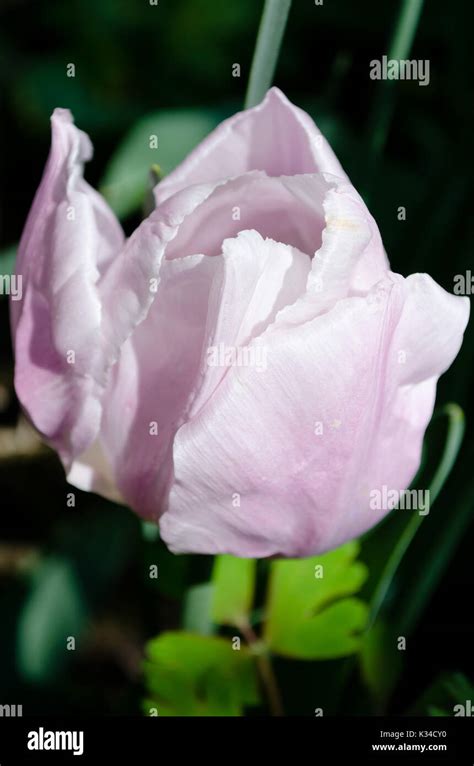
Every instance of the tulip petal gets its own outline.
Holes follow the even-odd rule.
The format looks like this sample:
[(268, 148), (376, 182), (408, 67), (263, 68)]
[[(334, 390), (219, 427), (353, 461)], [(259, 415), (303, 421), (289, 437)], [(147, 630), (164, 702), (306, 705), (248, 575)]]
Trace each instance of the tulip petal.
[[(274, 320), (280, 310), (294, 303), (304, 291), (311, 265), (310, 258), (293, 247), (262, 238), (258, 231), (241, 231), (236, 238), (224, 240), (222, 257), (218, 259), (218, 267), (210, 295), (206, 337), (208, 341), (206, 365), (202, 383), (192, 405), (191, 413), (196, 413), (204, 404), (218, 385), (227, 370), (225, 357), (230, 355), (231, 362), (251, 340), (261, 335)], [(242, 363), (256, 364), (262, 372), (266, 364), (266, 348), (254, 346), (255, 355), (241, 359)]]
[(167, 248), (166, 258), (182, 257), (196, 252), (220, 256), (223, 239), (236, 237), (241, 230), (254, 229), (264, 237), (292, 246), (314, 257), (307, 293), (293, 313), (295, 322), (302, 321), (305, 312), (313, 315), (329, 308), (337, 300), (350, 294), (364, 294), (383, 277), (389, 266), (377, 226), (362, 200), (352, 185), (329, 174), (309, 174), (275, 178), (256, 171), (219, 185), (195, 212), (184, 220), (176, 236)]
[(73, 125), (70, 113), (66, 110), (55, 110), (52, 119), (52, 144), (49, 159), (20, 244), (16, 269), (24, 282), (23, 301), (10, 304), (16, 356), (15, 383), (19, 398), (35, 425), (65, 458), (74, 450), (81, 451), (88, 443), (100, 424), (100, 407), (97, 401), (94, 382), (89, 375), (90, 359), (95, 353), (97, 335), (101, 322), (101, 307), (97, 283), (106, 265), (122, 246), (123, 236), (120, 226), (105, 203), (82, 178), (83, 163), (91, 158), (92, 150), (88, 137)]
[(269, 90), (261, 104), (253, 108), (236, 114), (223, 122), (170, 174), (155, 187), (155, 197), (157, 206), (178, 190), (193, 184), (214, 181), (239, 175), (252, 170), (263, 170), (270, 176), (325, 172), (347, 178), (331, 148), (310, 117), (302, 110), (292, 104), (278, 88), (274, 87)]
[(36, 196), (20, 246), (17, 269), (24, 284), (22, 303), (12, 301), (12, 323), (16, 355), (15, 384), (20, 401), (36, 427), (57, 451), (69, 471), (73, 460), (93, 445), (101, 425), (102, 403), (110, 369), (119, 357), (122, 345), (146, 316), (155, 296), (154, 283), (158, 283), (161, 263), (167, 246), (186, 217), (212, 193), (216, 184), (195, 186), (178, 194), (143, 222), (124, 245), (120, 227), (105, 202), (82, 178), (83, 163), (91, 157), (92, 148), (87, 136), (75, 127), (69, 112), (57, 109), (52, 118), (52, 147), (42, 182)]
[[(301, 324), (332, 308), (339, 299), (353, 295), (364, 295), (388, 272), (389, 266), (378, 228), (363, 201), (351, 184), (329, 175), (324, 174), (327, 188), (322, 204), (325, 215), (325, 224), (321, 237), (321, 245), (314, 257), (306, 291), (294, 305), (288, 307), (279, 317), (279, 322), (291, 325)], [(309, 183), (310, 175), (304, 179)]]
[(71, 467), (67, 475), (67, 479), (69, 483), (77, 487), (83, 491), (96, 493), (116, 503), (126, 504), (116, 485), (115, 478), (109, 461), (106, 456), (105, 452), (99, 437), (84, 453), (72, 463)]
[[(466, 300), (449, 295), (423, 274), (407, 279), (391, 273), (366, 295), (339, 300), (332, 309), (297, 327), (272, 324), (259, 340), (268, 344), (268, 368), (263, 375), (251, 367), (231, 369), (200, 413), (177, 431), (174, 448), (174, 479), (166, 511), (160, 521), (161, 535), (174, 552), (228, 553), (246, 557), (280, 555), (292, 557), (312, 555), (334, 547), (371, 527), (388, 511), (369, 508), (370, 490), (385, 485), (402, 490), (408, 486), (419, 465), (423, 435), (432, 413), (437, 377), (451, 364), (459, 349), (469, 310)], [(400, 364), (399, 349), (406, 350), (406, 363)]]
[(207, 199), (196, 210), (193, 215), (184, 220), (174, 240), (170, 243), (165, 256), (169, 259), (199, 253), (220, 256), (224, 239), (234, 238), (243, 230), (255, 229), (264, 237), (292, 246), (311, 256), (319, 248), (324, 227), (323, 202), (331, 184), (320, 174), (289, 177), (268, 177), (261, 171), (252, 171), (240, 177), (217, 185)]
[(156, 298), (145, 322), (140, 325), (122, 348), (119, 361), (114, 367), (105, 402), (101, 435), (105, 453), (114, 473), (120, 491), (136, 511), (147, 517), (156, 517), (160, 509), (160, 500), (167, 487), (171, 467), (171, 446), (175, 431), (183, 421), (184, 413), (200, 368), (209, 298), (213, 275), (218, 265), (218, 259), (195, 255), (182, 259), (163, 261)]
[(101, 437), (121, 491), (131, 505), (144, 516), (156, 519), (163, 509), (162, 503), (172, 477), (172, 442), (176, 431), (189, 415), (191, 404), (195, 409), (219, 382), (227, 369), (219, 365), (203, 367), (210, 343), (226, 345), (232, 349), (249, 340), (254, 332), (260, 332), (273, 319), (279, 308), (294, 300), (304, 288), (310, 266), (309, 257), (289, 247), (263, 239), (257, 232), (243, 232), (238, 238), (224, 242), (222, 259), (196, 255), (163, 262), (157, 296), (145, 322), (139, 326), (122, 350), (121, 358), (113, 370), (113, 378), (107, 393)]

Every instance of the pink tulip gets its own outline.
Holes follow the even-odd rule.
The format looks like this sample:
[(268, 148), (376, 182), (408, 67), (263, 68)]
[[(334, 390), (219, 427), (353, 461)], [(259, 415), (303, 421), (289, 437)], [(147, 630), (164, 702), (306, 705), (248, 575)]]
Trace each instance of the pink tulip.
[(156, 188), (156, 209), (127, 240), (104, 199), (83, 180), (83, 165), (93, 154), (88, 137), (74, 126), (69, 111), (57, 109), (52, 117), (52, 150), (22, 238), (16, 271), (23, 276), (23, 300), (11, 303), (16, 362), (15, 385), (21, 403), (38, 430), (59, 454), (72, 485), (127, 503), (146, 519), (159, 521), (162, 536), (173, 552), (230, 553), (243, 557), (305, 556), (331, 549), (371, 528), (389, 509), (371, 509), (370, 492), (377, 488), (406, 489), (419, 466), (423, 436), (433, 410), (437, 380), (458, 354), (469, 313), (469, 301), (446, 292), (424, 273), (403, 277), (390, 271), (377, 226), (313, 121), (274, 87), (259, 106), (226, 120)]

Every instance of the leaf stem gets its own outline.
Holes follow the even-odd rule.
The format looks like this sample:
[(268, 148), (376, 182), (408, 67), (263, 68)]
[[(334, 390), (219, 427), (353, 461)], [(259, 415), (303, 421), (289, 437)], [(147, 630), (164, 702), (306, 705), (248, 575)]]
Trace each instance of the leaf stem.
[(245, 100), (245, 109), (255, 106), (260, 102), (271, 85), (286, 24), (292, 0), (266, 0), (259, 28)]
[(272, 716), (279, 717), (284, 717), (284, 712), (280, 690), (277, 681), (265, 642), (258, 638), (249, 622), (245, 621), (240, 623), (238, 627), (255, 657), (262, 685), (265, 690), (269, 706)]
[(420, 18), (424, 0), (403, 0), (401, 12), (394, 32), (389, 51), (389, 58), (396, 59), (404, 59), (410, 53)]

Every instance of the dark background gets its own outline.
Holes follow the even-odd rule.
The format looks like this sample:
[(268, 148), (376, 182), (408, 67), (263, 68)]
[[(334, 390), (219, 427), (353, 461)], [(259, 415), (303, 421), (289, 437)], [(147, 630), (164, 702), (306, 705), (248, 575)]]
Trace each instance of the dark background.
[[(160, 542), (144, 535), (140, 522), (128, 511), (77, 491), (77, 508), (66, 508), (67, 486), (57, 459), (27, 434), (20, 443), (14, 433), (19, 411), (13, 393), (7, 300), (0, 296), (0, 537), (0, 702), (21, 703), (31, 712), (136, 713), (142, 693), (139, 668), (144, 641), (165, 628), (179, 626), (182, 601), (187, 588), (208, 578), (211, 562), (206, 557), (172, 557)], [(373, 0), (326, 0), (321, 8), (309, 0), (294, 0), (274, 81), (293, 101), (308, 110), (331, 142), (355, 186), (363, 193), (379, 226), (394, 271), (404, 274), (425, 270), (451, 292), (454, 277), (473, 267), (474, 221), (472, 214), (473, 120), (472, 7), (469, 2), (426, 1), (411, 57), (430, 60), (430, 86), (404, 81), (389, 88), (393, 109), (386, 145), (378, 158), (371, 153), (371, 138), (377, 107), (388, 94), (369, 78), (369, 61), (387, 53), (401, 3)], [(2, 0), (0, 7), (1, 159), (1, 248), (17, 243), (47, 156), (50, 138), (49, 117), (55, 106), (70, 107), (79, 126), (90, 134), (95, 147), (94, 161), (86, 168), (89, 182), (98, 183), (119, 142), (140, 117), (164, 108), (217, 107), (229, 113), (242, 107), (262, 4), (253, 0), (159, 0), (159, 8), (149, 7), (147, 0)], [(455, 400), (465, 411), (468, 431), (457, 463), (422, 533), (410, 549), (393, 598), (410, 599), (411, 584), (435, 562), (442, 560), (441, 574), (412, 632), (401, 678), (388, 706), (393, 713), (408, 709), (440, 671), (459, 671), (474, 678), (473, 571), (474, 528), (472, 524), (474, 439), (471, 393), (474, 344), (472, 322), (460, 355), (438, 386), (438, 405)], [(311, 672), (303, 662), (289, 669), (282, 662), (279, 672), (291, 699), (290, 712), (302, 712)], [(68, 656), (55, 645), (55, 625), (65, 621), (84, 635), (80, 650)], [(357, 686), (356, 672), (350, 667), (348, 690), (336, 707), (341, 712), (371, 712)], [(151, 583), (144, 573), (147, 561), (160, 561), (160, 585)], [(442, 448), (443, 430), (434, 428), (431, 439), (434, 467)], [(319, 678), (331, 678), (332, 663), (320, 663)], [(64, 73), (68, 62), (76, 63), (76, 78), (68, 79)], [(241, 64), (242, 77), (232, 78), (232, 64)], [(397, 220), (397, 208), (406, 206), (407, 221)], [(132, 216), (124, 224), (129, 231), (139, 218)], [(35, 588), (44, 588), (31, 606)], [(48, 613), (54, 628), (44, 627)], [(74, 592), (76, 578), (80, 583), (80, 595)]]

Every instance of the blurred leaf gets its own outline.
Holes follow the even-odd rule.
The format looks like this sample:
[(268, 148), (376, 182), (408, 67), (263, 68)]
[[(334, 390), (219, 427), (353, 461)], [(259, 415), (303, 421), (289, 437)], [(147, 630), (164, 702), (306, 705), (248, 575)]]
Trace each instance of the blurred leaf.
[(14, 244), (0, 251), (0, 275), (4, 276), (13, 274), (17, 250), (18, 248), (18, 244)]
[(99, 602), (133, 556), (139, 542), (140, 528), (138, 519), (126, 508), (109, 502), (105, 503), (101, 501), (94, 502), (86, 495), (87, 508), (77, 515), (73, 515), (61, 521), (55, 531), (54, 543), (57, 549), (69, 559), (75, 567), (84, 593), (89, 603), (94, 607)]
[(17, 661), (19, 672), (29, 681), (43, 681), (51, 677), (66, 660), (68, 655), (67, 638), (71, 636), (78, 639), (87, 616), (87, 609), (79, 580), (73, 568), (66, 559), (57, 557), (42, 562), (36, 570), (33, 577), (31, 590), (25, 601), (19, 620), (17, 632)]
[[(116, 128), (131, 107), (128, 103), (119, 105), (106, 95), (98, 96), (91, 82), (93, 76), (91, 72), (89, 84), (84, 76), (68, 77), (66, 73), (67, 60), (61, 55), (38, 58), (20, 72), (12, 95), (19, 118), (41, 130), (47, 126), (51, 114), (56, 107), (64, 107), (70, 109), (78, 126), (96, 134), (100, 130)], [(81, 64), (82, 76), (85, 70)]]
[(20, 674), (28, 680), (45, 681), (57, 676), (75, 652), (67, 650), (66, 641), (69, 636), (79, 640), (86, 621), (100, 603), (132, 555), (139, 530), (138, 520), (125, 509), (111, 504), (105, 506), (99, 501), (80, 513), (65, 517), (57, 527), (53, 540), (55, 555), (44, 560), (32, 572), (29, 591), (26, 596), (18, 619), (17, 638), (17, 662)]
[(212, 580), (214, 588), (212, 606), (212, 615), (215, 623), (239, 626), (244, 622), (248, 622), (249, 614), (253, 601), (256, 570), (256, 561), (252, 559), (244, 559), (226, 555), (216, 556), (212, 576)]
[(345, 656), (358, 650), (360, 643), (359, 633), (365, 627), (368, 610), (365, 603), (351, 596), (360, 589), (367, 576), (367, 568), (360, 562), (355, 560), (360, 546), (354, 541), (319, 557), (300, 560), (284, 560), (273, 562), (271, 568), (267, 614), (264, 638), (268, 646), (275, 652), (281, 655), (303, 659), (327, 659)]
[(204, 583), (190, 588), (186, 595), (183, 612), (183, 626), (188, 631), (204, 635), (210, 635), (215, 632), (213, 622), (211, 615), (211, 607), (213, 595), (213, 585), (209, 583)]
[(239, 716), (245, 705), (256, 705), (259, 701), (258, 689), (254, 658), (247, 649), (234, 650), (230, 642), (223, 638), (199, 636), (182, 632), (166, 632), (147, 644), (147, 660), (144, 665), (145, 679), (148, 695), (142, 707), (148, 715), (154, 707), (159, 716), (181, 715), (186, 716)]
[(142, 533), (144, 540), (151, 543), (156, 541), (159, 537), (159, 529), (157, 524), (150, 522), (142, 521), (141, 526)]
[(442, 717), (447, 715), (451, 715), (446, 711), (441, 709), (435, 706), (428, 706), (427, 712), (430, 717)]
[[(177, 166), (186, 156), (221, 121), (217, 112), (202, 110), (162, 111), (148, 116), (139, 121), (128, 134), (108, 164), (100, 189), (119, 218), (124, 217), (132, 213), (142, 205), (146, 194), (149, 172), (152, 165), (159, 165), (161, 172), (166, 175)], [(158, 148), (150, 148), (152, 135), (157, 137)]]
[(397, 647), (397, 637), (392, 627), (379, 620), (365, 633), (361, 644), (360, 661), (363, 678), (377, 706), (377, 713), (383, 709), (396, 684), (402, 664), (400, 652)]
[(454, 708), (458, 705), (465, 706), (465, 715), (471, 715), (470, 709), (466, 711), (471, 702), (474, 706), (474, 686), (470, 680), (460, 673), (442, 673), (425, 691), (407, 713), (411, 715), (436, 715), (451, 716), (456, 713), (463, 715), (461, 710), (455, 711)]

